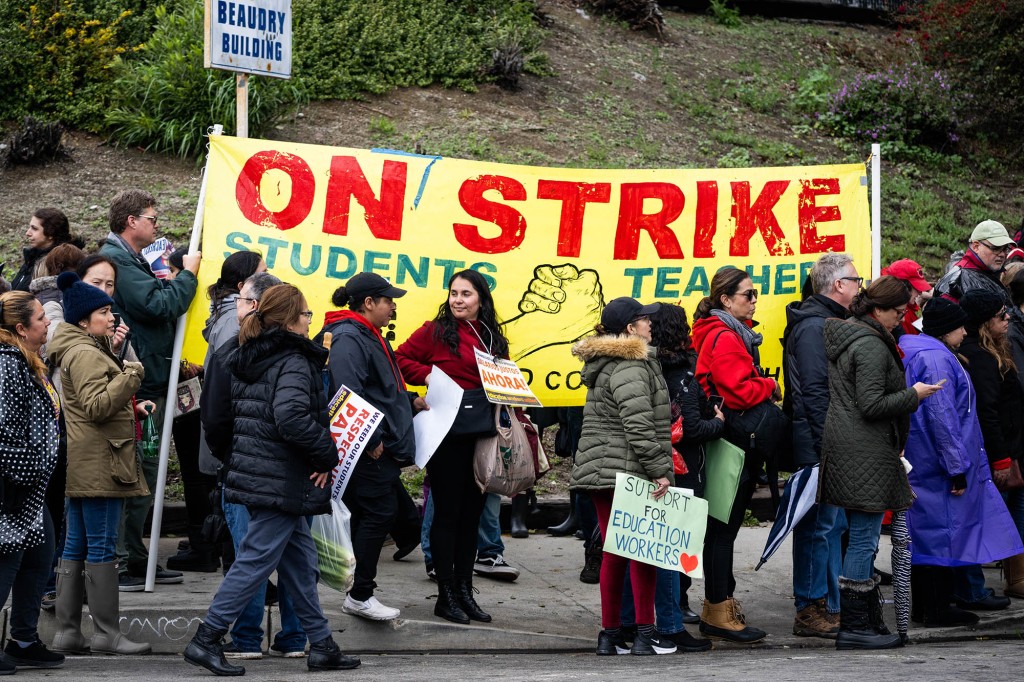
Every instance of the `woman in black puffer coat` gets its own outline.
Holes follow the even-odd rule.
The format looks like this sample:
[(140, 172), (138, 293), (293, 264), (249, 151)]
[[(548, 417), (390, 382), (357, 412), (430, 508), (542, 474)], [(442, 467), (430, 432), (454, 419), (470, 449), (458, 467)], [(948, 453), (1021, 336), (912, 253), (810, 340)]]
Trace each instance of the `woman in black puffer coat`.
[(266, 290), (259, 307), (243, 320), (238, 339), (239, 347), (228, 355), (226, 363), (232, 375), (231, 393), (234, 416), (233, 444), (225, 486), (225, 500), (247, 506), (250, 513), (248, 531), (241, 543), (235, 561), (218, 590), (203, 622), (184, 654), (186, 661), (220, 675), (243, 675), (245, 669), (228, 663), (223, 654), (222, 637), (275, 569), (292, 599), (294, 609), (311, 644), (307, 665), (311, 671), (357, 668), (360, 659), (340, 654), (317, 597), (318, 557), (305, 515), (330, 513), (331, 474), (339, 458), (328, 429), (328, 407), (320, 376), (328, 352), (307, 338), (312, 315), (300, 290), (284, 283)]

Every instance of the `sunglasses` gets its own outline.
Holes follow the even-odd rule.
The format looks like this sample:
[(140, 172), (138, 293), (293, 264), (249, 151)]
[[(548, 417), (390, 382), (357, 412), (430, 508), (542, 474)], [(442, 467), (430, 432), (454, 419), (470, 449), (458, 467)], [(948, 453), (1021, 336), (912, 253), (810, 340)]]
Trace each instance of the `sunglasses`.
[(755, 301), (758, 297), (758, 292), (754, 289), (750, 289), (742, 292), (737, 292), (736, 296), (741, 296), (745, 297), (749, 301)]

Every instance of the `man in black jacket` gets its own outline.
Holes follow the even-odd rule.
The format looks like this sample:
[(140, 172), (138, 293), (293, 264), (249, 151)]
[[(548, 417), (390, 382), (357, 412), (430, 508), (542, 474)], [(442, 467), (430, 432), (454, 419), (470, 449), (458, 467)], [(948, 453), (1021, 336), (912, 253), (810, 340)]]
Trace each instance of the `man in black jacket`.
[(957, 302), (969, 291), (982, 290), (999, 295), (1007, 307), (1011, 306), (1010, 298), (1000, 279), (1007, 256), (1016, 245), (1002, 224), (994, 220), (985, 220), (978, 224), (973, 231), (968, 242), (968, 247), (962, 258), (950, 267), (948, 271), (935, 285), (935, 295)]
[(334, 293), (332, 300), (335, 306), (349, 308), (328, 313), (324, 333), (331, 333), (329, 364), (331, 396), (343, 385), (384, 413), (384, 417), (360, 456), (342, 498), (351, 513), (352, 540), (356, 563), (354, 584), (343, 605), (346, 613), (377, 621), (397, 619), (400, 610), (383, 605), (374, 595), (377, 565), (386, 536), (397, 516), (401, 467), (414, 463), (415, 444), (412, 420), (414, 409), (426, 409), (426, 401), (407, 391), (392, 348), (381, 332), (393, 318), (396, 307), (394, 300), (407, 293), (375, 273), (363, 272), (356, 275)]
[[(787, 308), (787, 325), (784, 336), (784, 374), (786, 385), (786, 410), (792, 419), (794, 463), (797, 469), (813, 466), (820, 462), (822, 433), (829, 404), (828, 365), (822, 332), (827, 318), (848, 318), (848, 308), (856, 295), (862, 282), (850, 257), (844, 254), (829, 253), (818, 259), (810, 273), (814, 294), (803, 301), (791, 303)], [(815, 504), (793, 530), (793, 588), (797, 612), (794, 624), (794, 635), (835, 638), (838, 630), (839, 595), (838, 576), (841, 566), (841, 538), (846, 526), (844, 510), (830, 505)]]

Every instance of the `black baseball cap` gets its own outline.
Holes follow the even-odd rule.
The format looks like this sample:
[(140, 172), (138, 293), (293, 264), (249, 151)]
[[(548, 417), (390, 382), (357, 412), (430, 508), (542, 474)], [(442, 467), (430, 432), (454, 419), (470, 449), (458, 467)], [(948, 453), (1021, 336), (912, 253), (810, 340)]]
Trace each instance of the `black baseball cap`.
[(344, 287), (350, 301), (363, 301), (367, 296), (372, 297), (384, 296), (394, 299), (405, 295), (408, 291), (393, 286), (388, 280), (375, 273), (367, 272), (361, 272), (350, 278)]
[(652, 315), (660, 309), (660, 303), (655, 303), (644, 305), (630, 297), (619, 297), (607, 303), (602, 312), (601, 319), (601, 325), (610, 333), (620, 334), (624, 332), (629, 324), (642, 317)]

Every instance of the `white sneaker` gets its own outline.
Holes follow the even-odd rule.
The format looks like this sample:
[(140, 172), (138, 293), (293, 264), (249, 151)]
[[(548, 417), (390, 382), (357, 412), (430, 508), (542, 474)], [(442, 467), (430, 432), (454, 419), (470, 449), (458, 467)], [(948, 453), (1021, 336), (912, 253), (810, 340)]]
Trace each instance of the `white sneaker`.
[(342, 609), (346, 613), (368, 619), (378, 621), (384, 621), (396, 619), (400, 614), (400, 610), (395, 608), (385, 606), (372, 596), (365, 601), (359, 601), (354, 599), (350, 596), (346, 596)]

